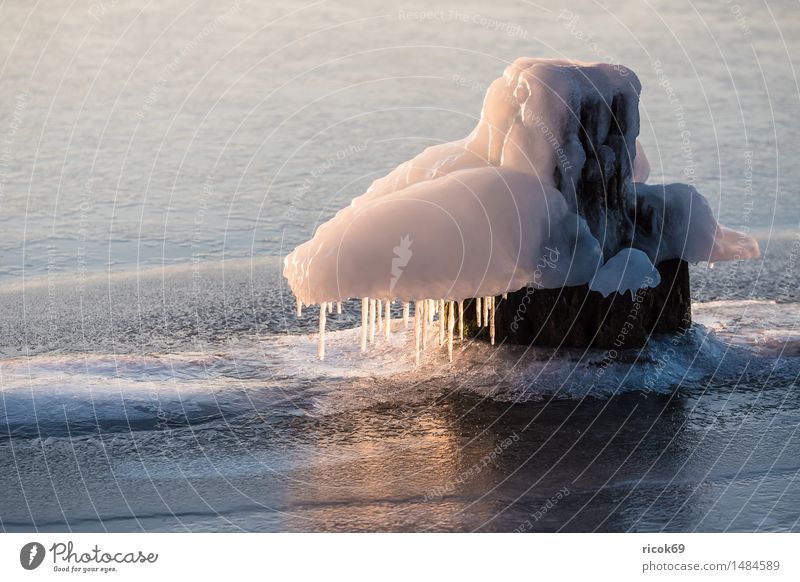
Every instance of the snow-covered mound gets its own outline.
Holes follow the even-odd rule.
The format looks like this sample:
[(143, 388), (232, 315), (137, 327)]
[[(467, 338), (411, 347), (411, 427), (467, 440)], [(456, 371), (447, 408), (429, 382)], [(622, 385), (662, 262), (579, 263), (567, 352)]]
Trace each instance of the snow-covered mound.
[(589, 284), (604, 294), (654, 285), (655, 264), (674, 257), (694, 262), (753, 258), (759, 253), (755, 239), (718, 225), (707, 202), (695, 189), (685, 185), (653, 186), (642, 184), (649, 176), (649, 163), (637, 138), (639, 130), (638, 101), (641, 85), (634, 72), (618, 65), (581, 63), (577, 61), (519, 58), (488, 88), (478, 125), (465, 139), (431, 147), (393, 170), (318, 229), (313, 238), (286, 256), (284, 274), (300, 304), (321, 304), (321, 313), (331, 308), (325, 304), (361, 296), (365, 323), (376, 316), (365, 312), (375, 299), (380, 321), (382, 301), (431, 299), (456, 303), (468, 298), (492, 297), (529, 286), (552, 288)]
[[(575, 61), (522, 58), (514, 62), (488, 89), (478, 125), (466, 139), (431, 147), (373, 183), (368, 190), (316, 231), (314, 238), (286, 256), (284, 273), (297, 299), (307, 305), (367, 296), (389, 300), (433, 297), (454, 300), (505, 293), (534, 282), (544, 289), (590, 282), (602, 261), (599, 241), (594, 240), (583, 218), (577, 215), (574, 188), (587, 155), (579, 138), (581, 120), (575, 115), (586, 101), (610, 102), (618, 95), (638, 107), (639, 81), (633, 72), (617, 65), (587, 64)], [(648, 213), (648, 229), (637, 229), (635, 245), (646, 252), (654, 264), (668, 258), (717, 261), (758, 256), (756, 240), (718, 225), (705, 199), (690, 186), (674, 185), (665, 187), (637, 184), (631, 193)], [(599, 118), (594, 123), (608, 132), (611, 123), (625, 124), (625, 139), (635, 155), (633, 177), (637, 181), (646, 180), (650, 169), (641, 144), (637, 143), (638, 115), (629, 115), (623, 120), (614, 119), (610, 107), (597, 107)], [(542, 258), (552, 254), (548, 249), (555, 249), (560, 261), (542, 270)], [(555, 190), (559, 173), (562, 191)]]

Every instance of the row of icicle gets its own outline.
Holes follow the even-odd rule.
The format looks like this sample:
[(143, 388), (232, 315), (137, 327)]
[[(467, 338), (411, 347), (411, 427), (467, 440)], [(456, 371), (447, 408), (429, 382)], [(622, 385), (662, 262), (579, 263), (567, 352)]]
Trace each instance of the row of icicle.
[[(415, 366), (419, 365), (421, 351), (427, 350), (428, 338), (428, 327), (438, 322), (438, 339), (440, 347), (447, 346), (449, 362), (452, 362), (454, 332), (457, 320), (459, 341), (463, 341), (464, 335), (463, 301), (454, 301), (423, 299), (414, 302), (414, 328)], [(361, 301), (361, 351), (366, 353), (368, 344), (374, 343), (376, 331), (388, 340), (392, 332), (391, 306), (393, 302), (365, 297)], [(478, 327), (489, 327), (491, 345), (495, 344), (495, 296), (475, 298), (476, 318)], [(320, 306), (318, 350), (319, 360), (325, 360), (325, 333), (327, 314), (333, 312), (334, 302), (322, 302)], [(405, 329), (409, 327), (410, 302), (403, 302), (402, 317)], [(298, 299), (297, 304), (297, 316), (301, 317), (303, 305)], [(342, 302), (336, 302), (336, 314), (342, 314)]]

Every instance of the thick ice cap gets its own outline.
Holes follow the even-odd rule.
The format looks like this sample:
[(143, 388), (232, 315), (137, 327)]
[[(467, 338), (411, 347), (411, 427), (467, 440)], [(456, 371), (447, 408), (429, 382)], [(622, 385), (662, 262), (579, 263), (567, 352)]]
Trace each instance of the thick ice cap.
[[(663, 260), (676, 257), (691, 261), (758, 257), (758, 243), (750, 237), (719, 225), (704, 198), (694, 189), (684, 185), (653, 186), (637, 183), (647, 180), (649, 169), (644, 151), (636, 139), (639, 129), (638, 102), (641, 86), (634, 72), (620, 65), (562, 60), (519, 58), (488, 88), (478, 125), (466, 138), (428, 148), (375, 182), (349, 206), (318, 228), (313, 238), (286, 256), (284, 273), (296, 297), (306, 305), (359, 297), (412, 300), (430, 298), (452, 300), (497, 295), (519, 289), (534, 281), (543, 288), (585, 284), (594, 279), (603, 292), (611, 292), (607, 278), (594, 278), (606, 252), (619, 253), (630, 241), (619, 233), (632, 228), (628, 211), (635, 208), (634, 251), (608, 259), (617, 261), (601, 272), (616, 275), (620, 261), (637, 267), (621, 279), (619, 290), (631, 290), (636, 278)], [(576, 208), (576, 188), (583, 176), (587, 148), (596, 145), (615, 166), (624, 185), (620, 207), (591, 216)], [(543, 270), (540, 265), (543, 256), (560, 258)], [(615, 149), (603, 146), (613, 142)]]

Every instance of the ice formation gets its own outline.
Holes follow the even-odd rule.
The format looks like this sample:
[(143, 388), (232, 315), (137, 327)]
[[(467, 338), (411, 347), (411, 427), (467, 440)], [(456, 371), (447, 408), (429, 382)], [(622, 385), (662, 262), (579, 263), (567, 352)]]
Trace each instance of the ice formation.
[[(284, 273), (298, 301), (298, 314), (302, 305), (321, 304), (320, 315), (324, 320), (326, 302), (340, 302), (353, 298), (362, 298), (362, 350), (375, 340), (375, 322), (388, 339), (391, 329), (390, 301), (414, 302), (416, 350), (426, 348), (428, 326), (438, 317), (439, 343), (451, 352), (455, 316), (462, 336), (462, 300), (477, 297), (478, 325), (493, 327), (493, 297), (533, 284), (543, 289), (588, 284), (605, 295), (615, 291), (632, 293), (657, 275), (654, 265), (672, 257), (694, 262), (750, 258), (758, 255), (758, 245), (753, 238), (718, 225), (706, 200), (693, 188), (683, 185), (645, 185), (650, 166), (637, 136), (640, 83), (634, 72), (618, 65), (581, 63), (577, 61), (519, 58), (488, 88), (478, 126), (464, 139), (431, 147), (371, 184), (369, 189), (317, 230), (313, 238), (297, 248), (285, 258)], [(585, 210), (577, 196), (587, 157), (586, 144), (602, 144), (593, 153), (600, 174), (621, 166), (624, 185), (619, 190), (636, 213), (636, 228), (630, 241), (619, 224), (633, 219), (611, 205)]]
[(635, 237), (635, 246), (647, 253), (653, 263), (658, 264), (665, 260), (679, 258), (694, 263), (704, 261), (713, 262), (757, 258), (760, 253), (757, 241), (750, 236), (718, 224), (707, 201), (694, 187), (683, 184), (653, 185), (635, 183), (634, 190), (639, 217)]
[(589, 285), (590, 289), (599, 292), (606, 298), (613, 292), (634, 294), (638, 289), (655, 287), (659, 284), (661, 279), (658, 271), (650, 260), (647, 254), (640, 250), (631, 248), (625, 248), (610, 259), (599, 268)]

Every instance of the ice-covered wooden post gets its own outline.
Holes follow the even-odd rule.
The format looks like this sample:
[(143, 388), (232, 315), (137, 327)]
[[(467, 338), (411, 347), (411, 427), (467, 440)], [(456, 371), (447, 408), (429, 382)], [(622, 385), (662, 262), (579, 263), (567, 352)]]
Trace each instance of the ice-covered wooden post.
[[(674, 333), (686, 329), (691, 322), (688, 262), (751, 259), (759, 256), (758, 242), (750, 236), (719, 225), (707, 200), (692, 186), (683, 184), (647, 184), (648, 165), (638, 142), (640, 81), (632, 71), (620, 65), (522, 57), (514, 61), (488, 88), (477, 127), (462, 140), (433, 145), (372, 183), (369, 189), (317, 229), (312, 239), (293, 250), (284, 260), (284, 273), (297, 299), (305, 305), (369, 296), (369, 343), (373, 342), (375, 314), (382, 323), (380, 302), (425, 297), (421, 347), (426, 349), (426, 327), (454, 301), (464, 315), (464, 336), (484, 333), (489, 341), (560, 346), (618, 348), (642, 346), (651, 333)], [(438, 322), (440, 347), (450, 343), (443, 319)]]
[[(635, 295), (614, 293), (606, 297), (584, 285), (550, 289), (538, 288), (533, 281), (528, 287), (507, 294), (507, 298), (496, 297), (496, 341), (552, 346), (618, 348), (643, 346), (651, 333), (675, 333), (687, 329), (691, 323), (691, 307), (688, 264), (679, 258), (656, 264), (662, 282), (654, 288), (641, 288)], [(618, 91), (610, 100), (599, 94), (585, 93), (570, 112), (573, 122), (577, 122), (577, 135), (584, 155), (563, 156), (554, 169), (554, 184), (567, 198), (600, 243), (606, 260), (634, 244), (637, 232), (649, 227), (650, 216), (642, 216), (638, 209), (633, 172), (639, 126), (637, 79), (635, 90)], [(468, 327), (489, 339), (488, 329), (479, 327), (467, 302)], [(568, 144), (573, 128), (568, 125), (561, 129), (560, 144)], [(585, 160), (580, 168), (564, 166), (576, 159)], [(557, 260), (572, 260), (562, 256)], [(554, 258), (542, 257), (545, 262)]]

